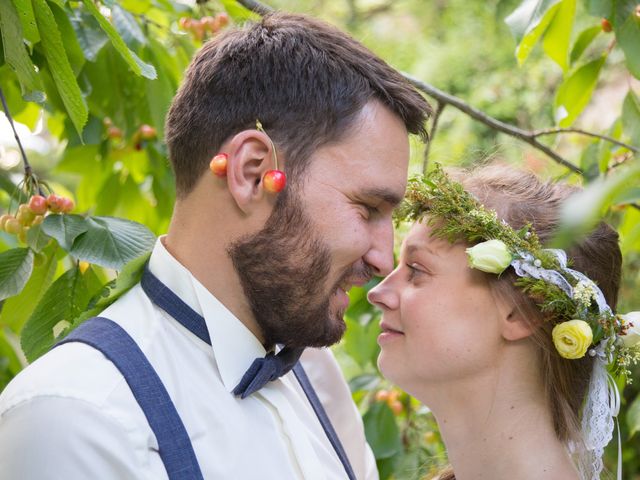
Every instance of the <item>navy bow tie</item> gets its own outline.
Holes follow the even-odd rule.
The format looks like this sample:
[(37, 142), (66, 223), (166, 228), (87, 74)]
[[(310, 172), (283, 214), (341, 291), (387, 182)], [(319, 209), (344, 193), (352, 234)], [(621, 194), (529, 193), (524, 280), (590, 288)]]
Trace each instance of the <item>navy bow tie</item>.
[(232, 392), (243, 399), (262, 388), (266, 384), (286, 374), (294, 367), (305, 348), (293, 348), (285, 347), (275, 355), (272, 351), (263, 358), (259, 358), (255, 359), (238, 384)]
[[(149, 271), (147, 264), (142, 277), (141, 285), (146, 294), (152, 301), (200, 339), (211, 346), (211, 342), (204, 318), (191, 308)], [(234, 395), (238, 395), (243, 399), (262, 388), (266, 384), (286, 374), (294, 367), (305, 348), (293, 348), (285, 347), (277, 354), (269, 353), (263, 358), (256, 358), (233, 391)]]

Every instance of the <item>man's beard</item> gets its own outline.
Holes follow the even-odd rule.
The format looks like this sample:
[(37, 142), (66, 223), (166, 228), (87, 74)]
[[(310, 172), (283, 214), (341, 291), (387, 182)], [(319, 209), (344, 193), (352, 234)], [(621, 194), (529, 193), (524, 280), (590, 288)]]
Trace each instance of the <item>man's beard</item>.
[(262, 332), (266, 346), (282, 344), (292, 347), (318, 347), (331, 345), (340, 340), (346, 327), (342, 312), (331, 312), (330, 303), (331, 296), (341, 282), (354, 276), (354, 269), (349, 269), (335, 285), (333, 289), (327, 290), (326, 281), (330, 272), (331, 256), (329, 248), (315, 232), (312, 223), (298, 203), (292, 188), (284, 192), (262, 230), (255, 234), (237, 241), (230, 245), (228, 252), (231, 258), (256, 321)]

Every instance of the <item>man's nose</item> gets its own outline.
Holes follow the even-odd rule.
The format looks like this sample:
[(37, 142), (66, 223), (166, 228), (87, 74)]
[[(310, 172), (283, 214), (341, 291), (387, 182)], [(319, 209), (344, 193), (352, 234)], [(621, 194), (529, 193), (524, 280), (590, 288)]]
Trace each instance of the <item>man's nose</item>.
[(393, 269), (394, 264), (393, 251), (393, 227), (391, 219), (373, 223), (370, 231), (371, 239), (371, 246), (364, 257), (364, 261), (373, 268), (375, 275), (380, 276), (387, 276)]

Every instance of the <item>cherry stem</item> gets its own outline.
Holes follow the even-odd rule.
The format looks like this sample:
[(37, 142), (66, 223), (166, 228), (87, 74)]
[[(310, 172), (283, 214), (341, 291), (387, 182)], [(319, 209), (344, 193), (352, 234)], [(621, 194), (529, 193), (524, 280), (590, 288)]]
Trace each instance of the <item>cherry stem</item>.
[(267, 134), (262, 125), (260, 121), (257, 118), (256, 122), (256, 126), (257, 130), (265, 134), (268, 138), (272, 148), (275, 164), (275, 169), (279, 171), (278, 163), (277, 152), (274, 144), (272, 140), (268, 134)]
[(25, 175), (27, 178), (32, 176), (32, 169), (28, 160), (27, 156), (15, 127), (12, 116), (11, 116), (7, 102), (3, 92), (2, 88), (0, 88), (0, 99), (2, 103), (3, 109), (12, 129), (20, 151), (23, 160)]

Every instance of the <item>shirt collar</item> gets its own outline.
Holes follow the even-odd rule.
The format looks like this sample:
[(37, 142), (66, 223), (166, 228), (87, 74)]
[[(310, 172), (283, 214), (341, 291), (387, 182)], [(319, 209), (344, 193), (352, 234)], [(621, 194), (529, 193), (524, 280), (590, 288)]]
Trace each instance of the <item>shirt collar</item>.
[(204, 317), (207, 329), (212, 342), (214, 355), (222, 381), (226, 389), (231, 392), (256, 358), (265, 356), (266, 350), (252, 332), (192, 275), (190, 271), (171, 255), (162, 242), (163, 236), (156, 241), (149, 263), (149, 270), (183, 301), (196, 312)]

